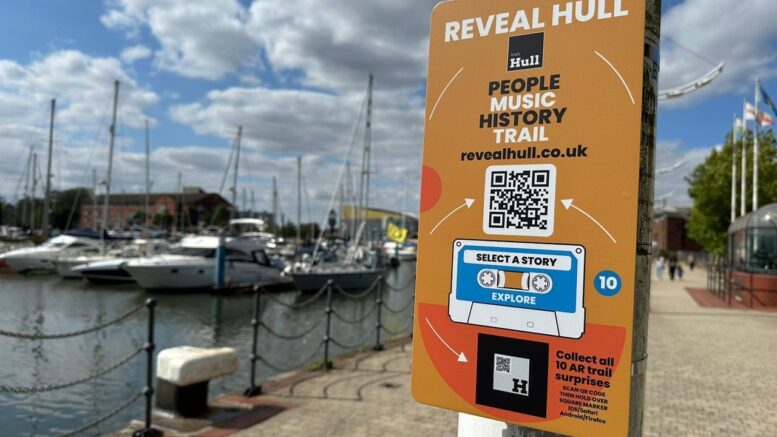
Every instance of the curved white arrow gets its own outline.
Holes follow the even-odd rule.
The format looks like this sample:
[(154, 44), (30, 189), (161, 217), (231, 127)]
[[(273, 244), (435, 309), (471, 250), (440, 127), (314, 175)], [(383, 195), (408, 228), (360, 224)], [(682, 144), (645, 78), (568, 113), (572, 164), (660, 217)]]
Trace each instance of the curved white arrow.
[(465, 207), (470, 208), (475, 201), (475, 199), (465, 198), (465, 202), (446, 215), (430, 232), (429, 235), (432, 235), (442, 223), (446, 221), (448, 218), (461, 209)]
[(560, 201), (567, 210), (571, 207), (575, 209), (580, 212), (587, 217), (602, 229), (613, 242), (617, 244), (617, 242), (610, 232), (598, 221), (589, 214), (575, 205), (573, 203), (573, 199), (565, 199)]
[(457, 361), (465, 363), (468, 362), (467, 358), (463, 352), (456, 352), (440, 335), (435, 329), (432, 325), (428, 318), (425, 319), (431, 329), (441, 342), (454, 354), (458, 357)]

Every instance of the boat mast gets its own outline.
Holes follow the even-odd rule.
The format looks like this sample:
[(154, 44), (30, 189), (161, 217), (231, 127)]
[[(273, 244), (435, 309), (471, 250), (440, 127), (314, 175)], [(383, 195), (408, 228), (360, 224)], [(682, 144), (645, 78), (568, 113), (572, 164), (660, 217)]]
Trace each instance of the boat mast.
[(112, 112), (112, 122), (109, 130), (110, 136), (109, 147), (108, 166), (105, 184), (106, 188), (103, 206), (101, 235), (101, 246), (103, 253), (105, 250), (105, 236), (108, 226), (108, 213), (112, 173), (112, 165), (114, 149), (116, 126), (117, 107), (120, 82), (117, 80), (114, 81), (114, 92)]
[(368, 217), (369, 201), (369, 194), (371, 158), (371, 143), (372, 137), (371, 132), (372, 122), (373, 76), (370, 72), (368, 83), (368, 96), (366, 112), (366, 122), (364, 136), (364, 147), (362, 165), (362, 171), (360, 189), (360, 210), (362, 219), (365, 223)]
[(92, 229), (97, 230), (97, 214), (98, 210), (97, 199), (97, 180), (96, 169), (93, 168), (92, 171), (93, 200), (92, 215)]
[(56, 99), (51, 99), (51, 107), (50, 126), (46, 179), (44, 202), (43, 206), (42, 229), (42, 237), (47, 238), (49, 234), (49, 218), (50, 206), (51, 184), (51, 170), (52, 162), (53, 140), (54, 119), (55, 115)]
[(32, 158), (33, 152), (33, 148), (31, 145), (25, 170), (24, 178), (25, 182), (24, 189), (24, 200), (22, 204), (22, 210), (21, 225), (23, 226), (28, 223), (28, 214), (30, 202), (29, 195), (29, 185), (31, 169)]
[(238, 130), (236, 142), (236, 153), (234, 165), (234, 171), (232, 193), (232, 203), (233, 205), (231, 215), (231, 219), (237, 218), (237, 191), (238, 175), (240, 152), (242, 133), (242, 126), (238, 126)]
[(182, 181), (182, 173), (178, 171), (177, 194), (176, 219), (177, 225), (176, 229), (183, 232), (183, 205), (182, 194), (183, 190)]
[(302, 205), (301, 207), (302, 187), (301, 188), (302, 180), (302, 157), (301, 155), (297, 157), (298, 178), (297, 185), (298, 190), (297, 215), (297, 233), (296, 237), (298, 246), (301, 246), (302, 241), (301, 238), (301, 225), (302, 227), (301, 215)]
[(406, 228), (406, 202), (408, 182), (408, 176), (409, 175), (405, 174), (402, 200), (401, 213), (401, 224), (402, 228)]
[(150, 224), (149, 210), (150, 198), (150, 155), (149, 132), (149, 121), (147, 118), (145, 121), (145, 200), (144, 210), (146, 234), (148, 235)]
[(37, 186), (37, 176), (36, 172), (37, 162), (37, 153), (33, 152), (32, 157), (31, 171), (32, 177), (31, 207), (30, 214), (30, 223), (29, 225), (32, 230), (35, 226), (35, 218), (36, 214), (35, 209), (35, 197)]
[(274, 234), (277, 239), (279, 228), (280, 230), (280, 225), (278, 215), (278, 197), (277, 184), (277, 180), (275, 176), (273, 176), (273, 180), (272, 203), (272, 213), (273, 221), (275, 225)]

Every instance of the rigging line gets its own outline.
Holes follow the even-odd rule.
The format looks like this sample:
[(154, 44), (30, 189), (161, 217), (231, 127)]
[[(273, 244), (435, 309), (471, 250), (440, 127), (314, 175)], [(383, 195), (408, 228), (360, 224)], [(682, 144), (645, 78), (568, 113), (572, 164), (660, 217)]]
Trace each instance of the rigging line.
[[(96, 134), (89, 152), (86, 169), (92, 168), (92, 164), (100, 141), (103, 134), (103, 127), (106, 123), (110, 108), (110, 102), (108, 102), (103, 113), (103, 118), (97, 125)], [(74, 199), (66, 225), (66, 230), (69, 230), (72, 223), (72, 219), (80, 200), (81, 190), (74, 195)], [(84, 174), (84, 180), (83, 185), (88, 184), (88, 179), (91, 175), (91, 172), (87, 171)], [(97, 213), (96, 211), (92, 211), (93, 215)], [(91, 194), (96, 197), (96, 192)]]
[(313, 222), (310, 205), (310, 201), (308, 189), (306, 184), (306, 180), (304, 174), (303, 174), (301, 178), (302, 182), (302, 187), (305, 199), (306, 207), (307, 219), (311, 226), (311, 234), (314, 230), (313, 226), (312, 228)]
[[(363, 114), (366, 112), (367, 105), (369, 97), (369, 93), (365, 93), (364, 101), (359, 113), (350, 144), (339, 172), (337, 180), (334, 186), (337, 187), (341, 184), (345, 173), (345, 169), (350, 161), (351, 156), (356, 140), (356, 134), (360, 126)], [(315, 244), (311, 259), (315, 260), (321, 244), (326, 226), (326, 222), (328, 217), (328, 213), (333, 207), (336, 200), (337, 192), (335, 188), (331, 197), (328, 208), (324, 213), (323, 217), (320, 223), (320, 231)]]
[(679, 43), (667, 36), (661, 37), (667, 41), (668, 41), (676, 46), (692, 55), (698, 59), (714, 67), (718, 65), (718, 64), (714, 62), (702, 55)]

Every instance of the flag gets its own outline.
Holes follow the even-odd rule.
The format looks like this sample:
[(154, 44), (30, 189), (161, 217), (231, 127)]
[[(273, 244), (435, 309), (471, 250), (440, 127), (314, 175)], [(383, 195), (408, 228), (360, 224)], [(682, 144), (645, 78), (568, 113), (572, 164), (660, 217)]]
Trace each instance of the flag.
[(401, 227), (396, 225), (392, 223), (388, 223), (387, 228), (387, 238), (397, 243), (401, 244), (405, 242), (407, 237), (408, 232), (407, 228)]
[(745, 111), (744, 117), (745, 121), (754, 120), (756, 119), (755, 114), (755, 107), (748, 102), (745, 102)]
[(761, 95), (765, 104), (771, 109), (775, 116), (777, 116), (777, 106), (768, 95), (762, 87), (761, 86), (760, 91)]
[(769, 126), (774, 124), (773, 119), (770, 115), (764, 112), (759, 112), (758, 117), (758, 122), (760, 126)]
[(735, 120), (734, 131), (735, 135), (740, 135), (743, 133), (744, 129), (744, 125), (743, 120), (737, 117)]

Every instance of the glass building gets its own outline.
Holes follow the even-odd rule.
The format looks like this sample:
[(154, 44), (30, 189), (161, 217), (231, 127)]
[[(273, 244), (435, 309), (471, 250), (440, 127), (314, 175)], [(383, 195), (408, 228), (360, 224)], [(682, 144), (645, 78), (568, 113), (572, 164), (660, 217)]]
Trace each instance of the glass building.
[(737, 218), (728, 230), (729, 245), (728, 264), (733, 270), (777, 275), (777, 203), (765, 206), (744, 216)]

